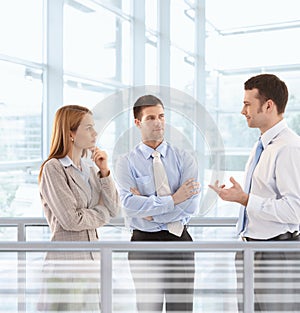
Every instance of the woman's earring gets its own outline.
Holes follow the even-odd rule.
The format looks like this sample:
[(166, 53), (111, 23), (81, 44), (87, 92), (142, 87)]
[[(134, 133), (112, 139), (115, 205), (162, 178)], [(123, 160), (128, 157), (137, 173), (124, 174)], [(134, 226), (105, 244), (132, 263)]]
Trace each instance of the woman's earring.
[(75, 139), (71, 138), (71, 141), (74, 142), (74, 140)]

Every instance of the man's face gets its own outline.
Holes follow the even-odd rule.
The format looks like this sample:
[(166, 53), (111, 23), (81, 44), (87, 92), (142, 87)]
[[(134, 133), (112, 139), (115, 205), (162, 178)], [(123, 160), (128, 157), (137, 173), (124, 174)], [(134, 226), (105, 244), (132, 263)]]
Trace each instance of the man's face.
[(241, 112), (246, 118), (249, 127), (252, 128), (263, 128), (266, 122), (266, 114), (265, 116), (266, 108), (266, 101), (265, 103), (261, 105), (261, 103), (258, 97), (258, 89), (255, 88), (251, 90), (245, 90), (244, 97), (244, 104), (243, 108)]
[(142, 140), (145, 141), (152, 141), (159, 142), (163, 140), (164, 134), (165, 121), (164, 110), (162, 106), (159, 103), (158, 105), (145, 107), (142, 111), (140, 120), (135, 118), (135, 125), (140, 128), (141, 132)]

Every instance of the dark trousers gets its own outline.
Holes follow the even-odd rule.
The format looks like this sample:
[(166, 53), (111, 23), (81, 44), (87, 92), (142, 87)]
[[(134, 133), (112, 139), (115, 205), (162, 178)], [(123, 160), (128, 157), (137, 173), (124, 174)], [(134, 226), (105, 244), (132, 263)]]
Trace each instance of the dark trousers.
[[(300, 312), (300, 279), (299, 275), (300, 269), (300, 252), (280, 252), (282, 251), (266, 252), (255, 252), (254, 279), (254, 304), (255, 312), (263, 312), (267, 313), (276, 312)], [(243, 312), (243, 294), (243, 252), (236, 252), (236, 264), (237, 282), (239, 298), (238, 304), (239, 312)], [(291, 240), (300, 240), (300, 236)]]
[[(166, 312), (193, 312), (194, 278), (195, 271), (194, 258), (194, 252), (186, 252), (142, 251), (128, 253), (128, 258), (130, 262), (130, 267), (135, 286), (138, 312), (143, 313), (158, 312), (162, 312), (165, 299)], [(131, 241), (193, 241), (185, 227), (181, 237), (178, 237), (166, 231), (161, 231), (152, 233), (134, 230)]]

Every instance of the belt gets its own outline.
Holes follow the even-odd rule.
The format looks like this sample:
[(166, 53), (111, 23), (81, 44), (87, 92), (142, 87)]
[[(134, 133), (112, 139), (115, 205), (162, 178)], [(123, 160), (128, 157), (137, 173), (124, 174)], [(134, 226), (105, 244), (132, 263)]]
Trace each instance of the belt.
[[(133, 229), (132, 232), (140, 232), (149, 234), (153, 234), (161, 232), (168, 232), (168, 230), (162, 230), (154, 232), (144, 231), (137, 229)], [(188, 225), (184, 225), (183, 231), (187, 231)]]
[(242, 237), (243, 241), (273, 241), (288, 240), (292, 240), (298, 238), (300, 236), (300, 232), (298, 231), (294, 231), (293, 233), (289, 232), (284, 233), (274, 237), (267, 239), (256, 239), (248, 237)]

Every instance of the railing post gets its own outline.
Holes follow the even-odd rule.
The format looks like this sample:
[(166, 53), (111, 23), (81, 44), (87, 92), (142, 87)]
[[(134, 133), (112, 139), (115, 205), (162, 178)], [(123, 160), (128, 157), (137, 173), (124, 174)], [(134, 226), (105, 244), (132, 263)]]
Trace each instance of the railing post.
[(101, 275), (100, 279), (101, 285), (101, 312), (104, 313), (112, 313), (112, 291), (113, 293), (112, 286), (112, 252), (111, 248), (102, 248), (101, 251)]
[[(26, 312), (26, 259), (26, 252), (20, 251), (18, 253), (17, 251), (18, 265), (17, 273), (18, 277), (17, 280), (18, 284), (18, 288), (17, 289), (18, 293), (17, 297), (18, 301), (17, 308), (18, 306), (18, 312)], [(26, 224), (20, 221), (18, 224), (17, 228), (18, 232), (17, 234), (18, 242), (25, 242), (26, 240)]]
[(244, 283), (244, 293), (243, 297), (244, 303), (244, 313), (253, 313), (254, 311), (254, 252), (253, 250), (249, 248), (245, 248), (243, 255), (244, 255), (243, 277)]

